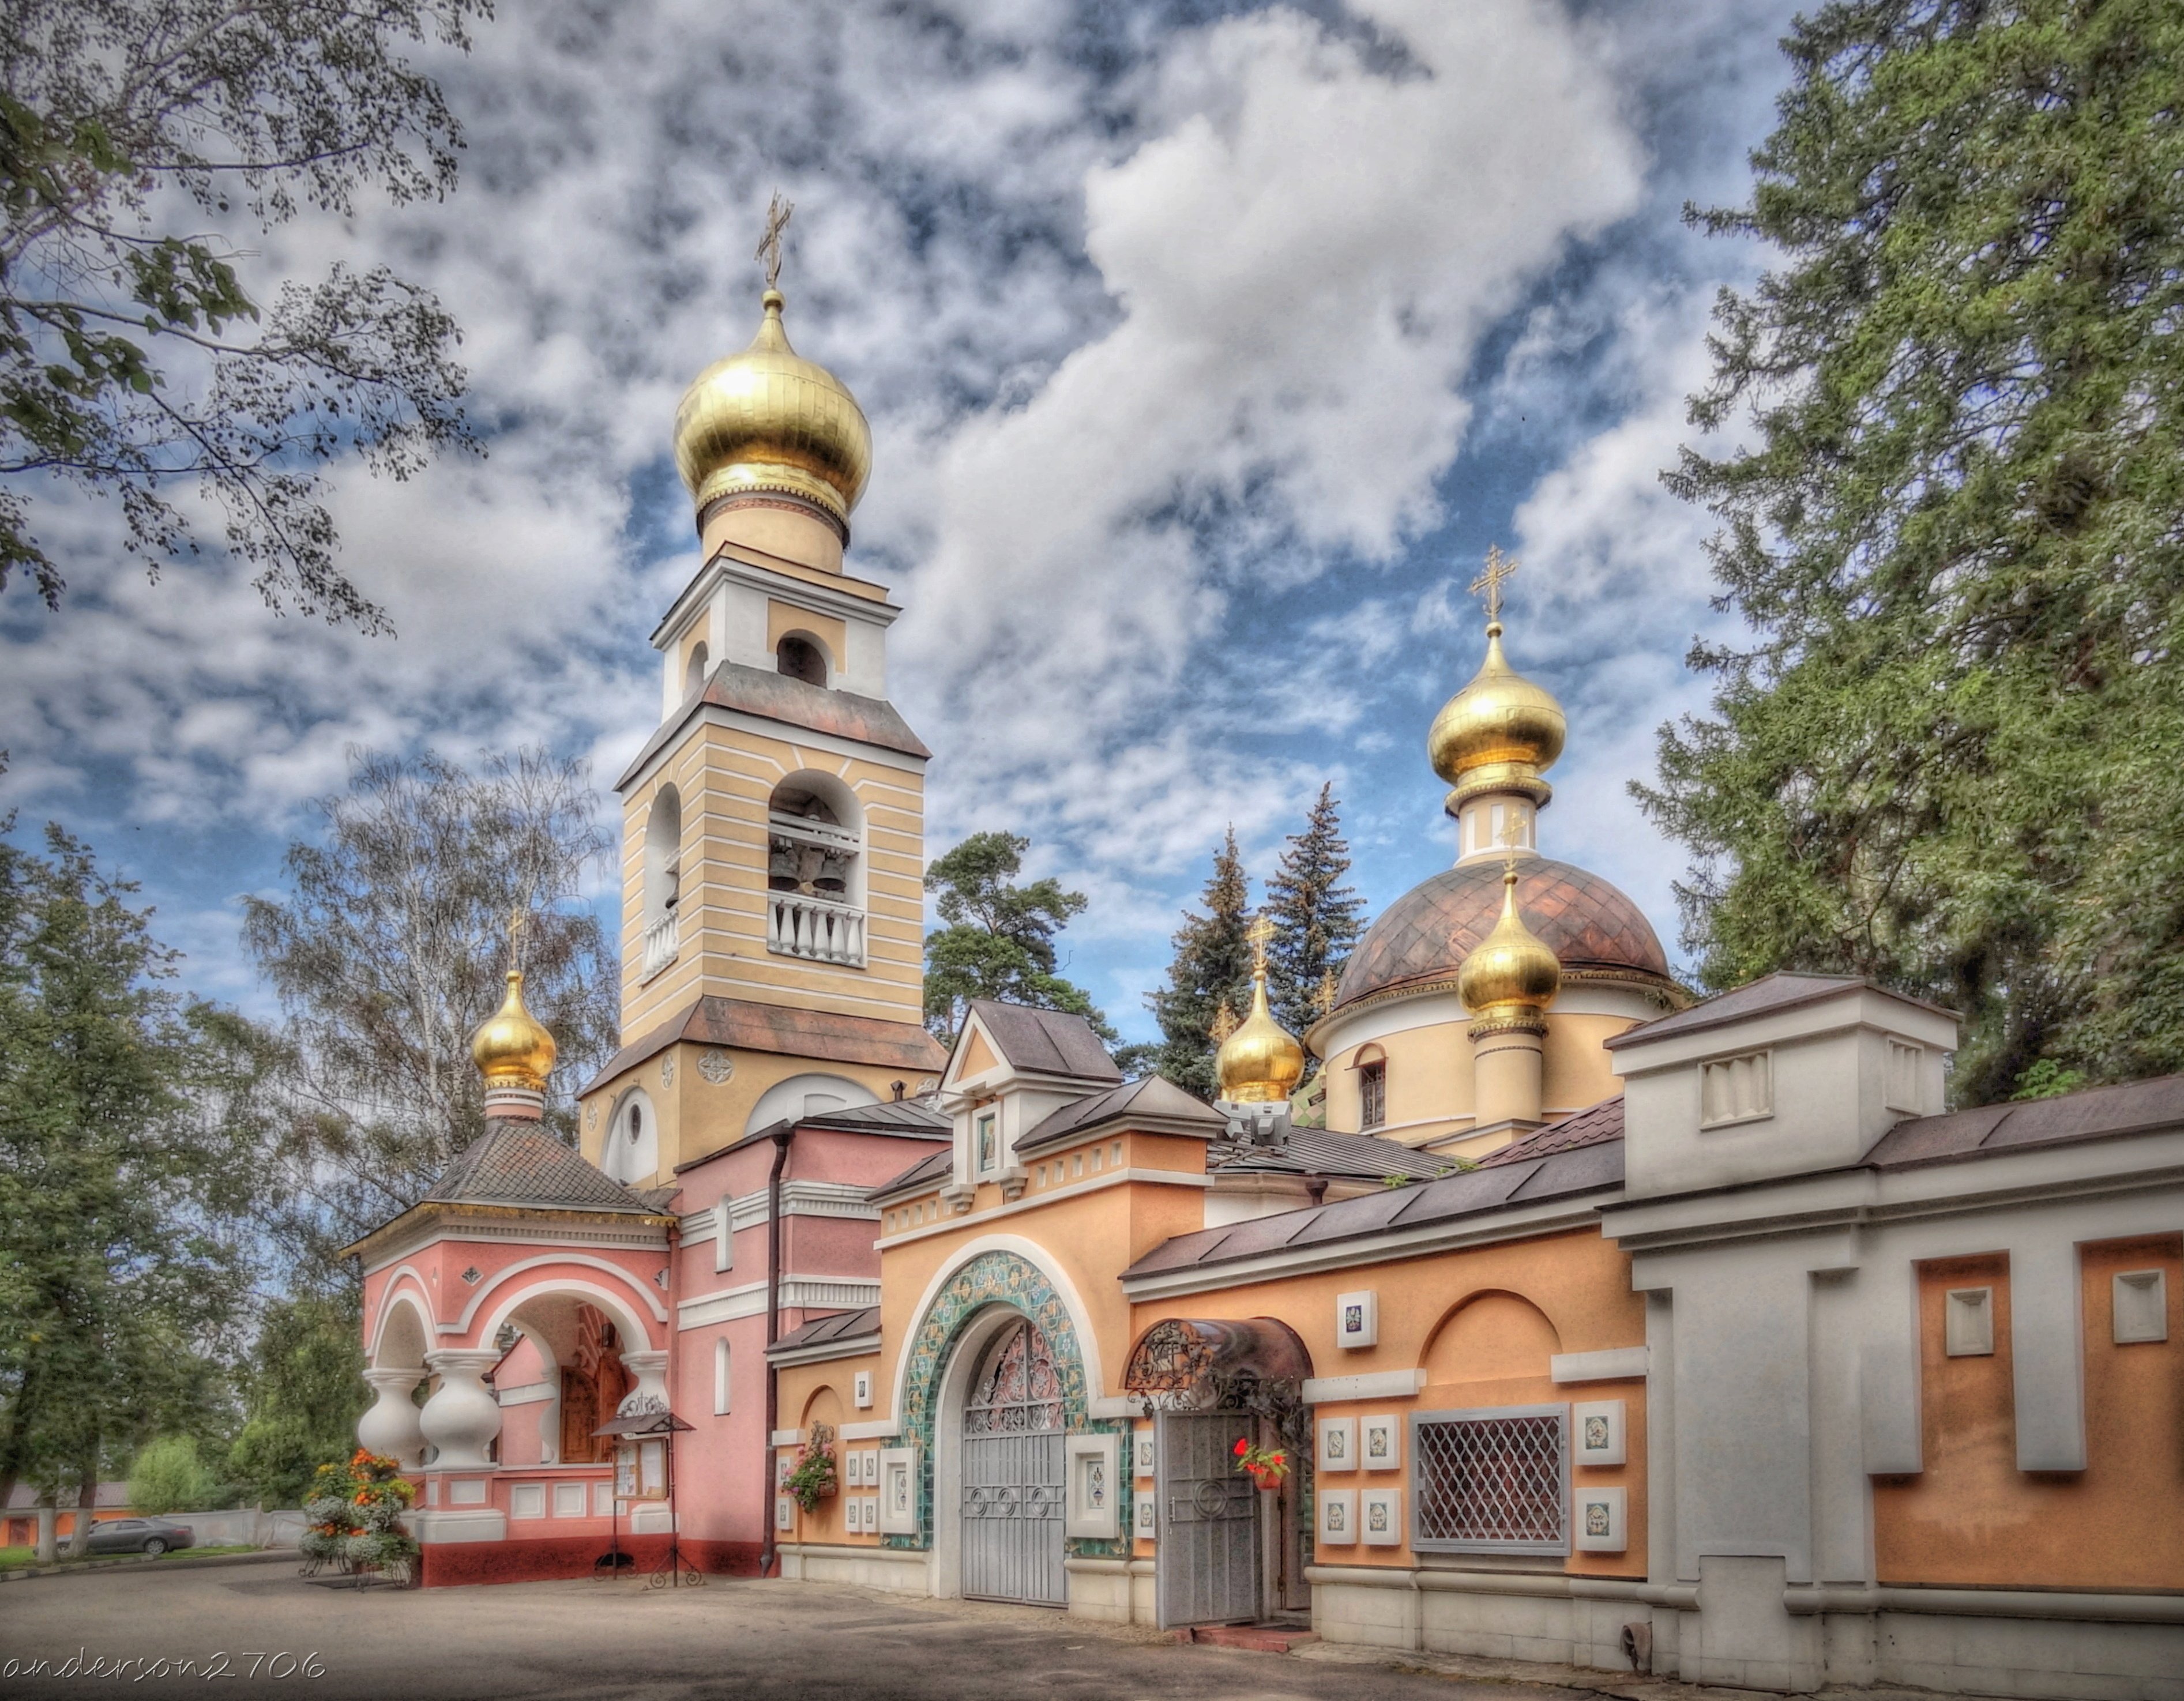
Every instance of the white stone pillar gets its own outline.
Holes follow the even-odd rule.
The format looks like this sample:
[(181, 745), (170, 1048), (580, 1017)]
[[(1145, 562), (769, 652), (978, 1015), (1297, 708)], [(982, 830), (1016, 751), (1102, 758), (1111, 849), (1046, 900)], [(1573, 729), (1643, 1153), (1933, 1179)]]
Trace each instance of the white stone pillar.
[(621, 1355), (623, 1368), (635, 1379), (635, 1385), (619, 1404), (619, 1412), (633, 1413), (669, 1410), (670, 1405), (664, 1378), (669, 1354), (664, 1350), (624, 1350)]
[(377, 1395), (375, 1404), (359, 1418), (357, 1434), (359, 1445), (375, 1454), (393, 1458), (406, 1468), (414, 1469), (421, 1465), (425, 1444), (419, 1409), (410, 1395), (424, 1375), (421, 1367), (368, 1368), (363, 1375)]
[(436, 1471), (493, 1468), (486, 1450), (499, 1431), (501, 1415), (498, 1402), (481, 1379), (503, 1356), (496, 1350), (443, 1349), (426, 1354), (426, 1365), (440, 1377), (440, 1385), (419, 1414), (422, 1437), (440, 1451), (430, 1467)]

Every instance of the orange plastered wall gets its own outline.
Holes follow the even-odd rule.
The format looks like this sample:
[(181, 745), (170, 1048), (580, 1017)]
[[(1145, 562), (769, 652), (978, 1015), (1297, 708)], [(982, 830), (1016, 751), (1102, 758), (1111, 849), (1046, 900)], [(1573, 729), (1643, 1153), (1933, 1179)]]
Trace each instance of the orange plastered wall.
[[(1919, 1270), (1924, 1470), (1919, 1476), (1875, 1479), (1875, 1529), (1878, 1578), (1885, 1583), (2119, 1589), (2184, 1587), (2184, 1236), (2085, 1245), (2081, 1253), (2087, 1469), (2079, 1473), (2025, 1473), (2016, 1467), (2008, 1259), (2004, 1254), (1927, 1263)], [(2166, 1342), (2119, 1344), (2114, 1340), (2113, 1279), (2119, 1271), (2164, 1269), (2169, 1317)], [(1943, 1312), (1948, 1288), (1993, 1287), (1994, 1354), (1953, 1359), (1946, 1354)]]
[[(814, 1423), (824, 1423), (833, 1432), (832, 1448), (837, 1474), (837, 1493), (819, 1501), (811, 1514), (797, 1509), (794, 1530), (775, 1531), (777, 1538), (810, 1543), (840, 1543), (864, 1538), (849, 1534), (843, 1503), (847, 1489), (842, 1487), (844, 1443), (840, 1434), (854, 1369), (874, 1362), (869, 1358), (786, 1368), (780, 1372), (779, 1409), (786, 1427), (794, 1426), (809, 1438)], [(776, 1449), (776, 1457), (794, 1462), (800, 1448), (788, 1447)]]
[[(1567, 1568), (1574, 1574), (1642, 1576), (1645, 1572), (1645, 1385), (1641, 1380), (1563, 1386), (1552, 1381), (1549, 1360), (1555, 1354), (1643, 1345), (1645, 1339), (1644, 1300), (1630, 1289), (1628, 1259), (1593, 1230), (1454, 1251), (1418, 1259), (1248, 1284), (1137, 1306), (1134, 1319), (1137, 1334), (1165, 1316), (1221, 1319), (1279, 1318), (1304, 1339), (1317, 1377), (1328, 1377), (1425, 1368), (1428, 1385), (1417, 1398), (1321, 1404), (1314, 1418), (1396, 1413), (1405, 1419), (1404, 1448), (1408, 1454), (1410, 1413), (1616, 1399), (1625, 1404), (1625, 1465), (1578, 1472), (1580, 1482), (1625, 1487), (1628, 1543), (1623, 1554), (1571, 1554)], [(1362, 1350), (1341, 1349), (1334, 1342), (1336, 1296), (1362, 1289), (1377, 1293), (1377, 1344)], [(1408, 1457), (1402, 1472), (1327, 1472), (1318, 1481), (1329, 1489), (1397, 1486), (1405, 1489), (1404, 1530), (1412, 1527)], [(1325, 1549), (1322, 1563), (1411, 1565), (1411, 1548), (1362, 1546)]]

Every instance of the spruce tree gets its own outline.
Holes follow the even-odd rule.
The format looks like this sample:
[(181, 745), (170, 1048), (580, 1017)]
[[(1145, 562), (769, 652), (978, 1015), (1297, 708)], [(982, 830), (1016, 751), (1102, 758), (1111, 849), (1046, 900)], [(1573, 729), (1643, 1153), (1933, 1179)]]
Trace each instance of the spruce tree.
[(1669, 483), (1724, 521), (1711, 546), (1723, 603), (1750, 623), (1749, 643), (1694, 651), (1717, 682), (1711, 716), (1662, 730), (1659, 783), (1639, 792), (1654, 819), (1694, 852), (1685, 922), (1705, 983), (1724, 987), (1779, 967), (1850, 970), (1954, 1005), (1968, 1020), (1952, 1090), (1965, 1103), (2184, 1068), (2184, 340), (2174, 333), (2184, 309), (2184, 13), (2170, 0), (1838, 0), (1798, 20), (1786, 43), (1794, 69), (1747, 207), (1693, 214), (1708, 231), (1763, 239), (1781, 260), (1750, 294), (1722, 297), (1712, 385), (1691, 407), (1702, 429), (1743, 421), (1750, 447), (1685, 453)]
[(1248, 1008), (1252, 955), (1245, 937), (1250, 907), (1249, 884), (1233, 827), (1227, 831), (1201, 895), (1202, 912), (1185, 911), (1183, 926), (1171, 937), (1174, 950), (1167, 986), (1150, 995), (1147, 1002), (1164, 1036), (1156, 1053), (1159, 1075), (1209, 1101), (1217, 1092), (1212, 1031), (1218, 1013), (1225, 1005), (1234, 1015)]
[(1337, 977), (1363, 929), (1363, 906), (1353, 888), (1339, 883), (1351, 864), (1331, 782), (1324, 783), (1301, 833), (1290, 836), (1274, 875), (1268, 883), (1266, 910), (1277, 929), (1268, 960), (1269, 998), (1273, 1014), (1290, 1032), (1301, 1036), (1319, 1016), (1322, 985), (1330, 973)]

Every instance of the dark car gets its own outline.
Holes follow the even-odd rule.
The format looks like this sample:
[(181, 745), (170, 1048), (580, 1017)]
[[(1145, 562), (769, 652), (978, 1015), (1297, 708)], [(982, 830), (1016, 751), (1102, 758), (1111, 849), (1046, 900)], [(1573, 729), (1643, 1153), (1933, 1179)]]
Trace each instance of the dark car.
[(190, 1526), (160, 1518), (129, 1518), (98, 1522), (94, 1525), (88, 1546), (91, 1554), (141, 1553), (155, 1556), (172, 1549), (185, 1548), (193, 1545), (194, 1537)]

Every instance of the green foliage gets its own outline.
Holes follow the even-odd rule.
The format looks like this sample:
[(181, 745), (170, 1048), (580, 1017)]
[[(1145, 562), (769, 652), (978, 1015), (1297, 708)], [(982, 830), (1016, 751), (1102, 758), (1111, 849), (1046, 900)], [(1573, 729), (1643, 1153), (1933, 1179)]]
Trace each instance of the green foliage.
[(800, 1447), (794, 1465), (783, 1486), (807, 1515), (815, 1509), (820, 1499), (833, 1493), (837, 1486), (837, 1470), (832, 1445), (833, 1433), (830, 1425), (814, 1424), (811, 1438)]
[(1693, 214), (1708, 230), (1765, 239), (1782, 259), (1751, 294), (1721, 299), (1713, 384), (1691, 407), (1702, 429), (1747, 420), (1752, 447), (1685, 455), (1669, 482), (1723, 520), (1711, 548), (1722, 597), (1753, 629), (1749, 650), (1700, 648), (1692, 659), (1717, 679), (1712, 716), (1662, 731), (1658, 785), (1639, 792), (1652, 816), (1695, 853), (1685, 920), (1707, 985), (1722, 987), (1778, 967), (1852, 970), (1953, 1005), (1968, 1019), (1953, 1090), (1961, 1102), (2184, 1068), (2184, 13), (2169, 0), (1839, 0), (1799, 20), (1786, 45), (1795, 67), (1747, 208)]
[(1330, 975), (1337, 978), (1364, 929), (1363, 905), (1352, 888), (1339, 883), (1351, 865), (1331, 781), (1323, 783), (1301, 832), (1290, 836), (1273, 876), (1268, 881), (1264, 912), (1277, 930), (1268, 952), (1269, 1003), (1275, 1018), (1291, 1033), (1301, 1036), (1321, 1016), (1322, 987)]
[(1249, 922), (1249, 882), (1232, 825), (1226, 833), (1201, 895), (1202, 912), (1185, 911), (1182, 927), (1171, 937), (1173, 952), (1167, 986), (1152, 993), (1146, 1001), (1164, 1037), (1156, 1055), (1158, 1072), (1167, 1079), (1210, 1102), (1217, 1093), (1212, 1026), (1223, 1007), (1239, 1016), (1248, 1006), (1251, 981), (1251, 950), (1245, 937)]
[(147, 1515), (206, 1509), (218, 1498), (218, 1485), (201, 1459), (194, 1437), (170, 1436), (158, 1439), (141, 1448), (129, 1472), (129, 1507), (133, 1513)]
[(300, 1506), (319, 1468), (343, 1459), (352, 1448), (357, 1422), (370, 1398), (361, 1376), (364, 1364), (358, 1310), (351, 1295), (329, 1298), (309, 1297), (280, 1302), (266, 1308), (251, 1355), (248, 1415), (227, 1457), (229, 1474), (249, 1502), (267, 1508)]
[(248, 1206), (254, 1179), (249, 1144), (226, 1115), (227, 1061), (206, 1038), (211, 1015), (164, 987), (173, 959), (126, 900), (135, 887), (101, 872), (86, 848), (51, 827), (42, 858), (0, 837), (0, 1498), (25, 1479), (67, 1504), (155, 1432), (202, 1433), (214, 1426), (220, 1376), (245, 1300), (248, 1266), (235, 1226)]
[(361, 274), (337, 264), (318, 282), (288, 282), (263, 304), (242, 280), (246, 251), (206, 228), (247, 225), (262, 234), (308, 205), (344, 215), (371, 189), (401, 203), (452, 188), (460, 131), (435, 85), (399, 56), (407, 43), (465, 46), (468, 22), (489, 10), (484, 0), (367, 0), (340, 8), (292, 0), (4, 0), (0, 15), (0, 588), (20, 569), (49, 607), (59, 606), (65, 578), (31, 525), (31, 497), (55, 479), (120, 503), (130, 550), (158, 563), (198, 551), (194, 516), (167, 492), (178, 483), (195, 486), (225, 514), (226, 546), (255, 567), (265, 603), (383, 629), (384, 615), (334, 564), (338, 540), (322, 498), (327, 464), (354, 453), (377, 471), (404, 478), (442, 449), (475, 446), (458, 402), (466, 379), (451, 355), (460, 333), (435, 297), (380, 268)]
[(560, 1060), (549, 1089), (549, 1126), (574, 1143), (573, 1087), (611, 1053), (617, 1029), (618, 963), (592, 910), (576, 906), (587, 870), (606, 851), (585, 765), (531, 753), (488, 759), (476, 774), (433, 755), (401, 761), (365, 753), (353, 762), (348, 792), (320, 800), (324, 842), (292, 842), (284, 861), (292, 893), (285, 901), (246, 897), (243, 940), (287, 1012), (281, 1032), (237, 1037), (268, 1074), (259, 1103), (267, 1157), (279, 1179), (268, 1226), (292, 1259), (291, 1278), (320, 1293), (346, 1292), (348, 1279), (332, 1256), (341, 1245), (415, 1203), (483, 1126), (482, 1086), (468, 1050), (472, 1031), (503, 998), (512, 912), (526, 917), (519, 948), (529, 1008), (555, 1035)]
[(929, 864), (923, 881), (945, 926), (927, 937), (924, 1008), (928, 1027), (944, 1041), (953, 1038), (972, 998), (998, 999), (1084, 1015), (1105, 1041), (1112, 1043), (1117, 1036), (1084, 990), (1061, 976), (1054, 936), (1087, 905), (1084, 894), (1066, 890), (1052, 877), (1017, 885), (1029, 839), (1003, 832), (975, 833)]

